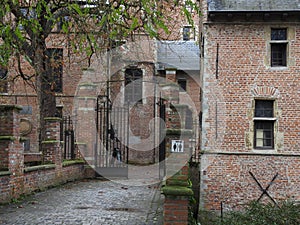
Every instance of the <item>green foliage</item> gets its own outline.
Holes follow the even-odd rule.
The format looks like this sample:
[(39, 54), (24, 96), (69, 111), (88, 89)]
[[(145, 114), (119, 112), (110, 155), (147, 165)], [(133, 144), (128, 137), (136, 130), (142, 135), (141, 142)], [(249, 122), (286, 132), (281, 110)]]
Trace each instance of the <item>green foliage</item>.
[[(81, 51), (87, 51), (87, 55), (94, 54), (98, 47), (101, 50), (107, 48), (99, 45), (99, 39), (105, 46), (104, 39), (121, 40), (131, 36), (133, 32), (146, 32), (150, 37), (159, 38), (159, 30), (163, 30), (167, 34), (169, 33), (168, 24), (172, 19), (172, 12), (169, 16), (158, 6), (166, 4), (172, 6), (176, 5), (182, 10), (182, 14), (189, 23), (193, 25), (191, 11), (199, 12), (198, 5), (191, 0), (188, 0), (180, 6), (179, 1), (157, 0), (122, 0), (113, 2), (88, 0), (84, 1), (50, 1), (46, 0), (32, 1), (22, 1), (0, 0), (1, 5), (0, 12), (0, 38), (2, 38), (1, 44), (5, 46), (0, 48), (0, 56), (4, 54), (4, 58), (0, 59), (0, 63), (4, 64), (7, 60), (7, 55), (12, 55), (15, 53), (28, 57), (30, 65), (35, 65), (33, 58), (35, 49), (38, 44), (46, 46), (46, 39), (58, 26), (62, 29), (58, 31), (67, 34), (75, 34), (70, 45)], [(90, 47), (82, 47), (83, 43), (87, 43)], [(9, 54), (5, 54), (9, 47)]]
[(234, 211), (225, 213), (223, 220), (215, 214), (211, 212), (206, 212), (204, 211), (200, 212), (200, 223), (203, 225), (265, 225), (300, 225), (300, 205), (293, 202), (287, 201), (283, 201), (278, 206), (271, 204), (264, 204), (255, 202), (251, 202), (244, 210), (240, 211)]

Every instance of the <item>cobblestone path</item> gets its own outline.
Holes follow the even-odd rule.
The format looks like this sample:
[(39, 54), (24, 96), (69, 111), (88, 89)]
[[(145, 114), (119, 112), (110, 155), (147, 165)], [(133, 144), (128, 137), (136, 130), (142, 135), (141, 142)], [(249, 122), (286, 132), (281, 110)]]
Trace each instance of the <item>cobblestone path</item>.
[(137, 185), (136, 181), (132, 180), (117, 182), (98, 180), (87, 180), (70, 183), (42, 192), (40, 192), (28, 197), (24, 200), (13, 204), (0, 206), (0, 224), (15, 225), (42, 225), (47, 224), (56, 225), (60, 224), (67, 225), (147, 225), (162, 224), (162, 209), (160, 189), (158, 184)]

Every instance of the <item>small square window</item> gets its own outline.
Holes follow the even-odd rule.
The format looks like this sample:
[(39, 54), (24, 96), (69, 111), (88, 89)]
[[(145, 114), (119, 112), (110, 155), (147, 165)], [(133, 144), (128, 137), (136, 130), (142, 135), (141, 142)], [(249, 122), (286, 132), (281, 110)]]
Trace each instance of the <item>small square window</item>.
[(193, 28), (190, 26), (184, 26), (182, 32), (183, 37), (182, 35), (182, 37), (184, 41), (194, 40), (195, 39), (195, 35), (194, 28)]
[(187, 83), (186, 79), (178, 79), (178, 81), (177, 82), (180, 88), (179, 91), (182, 92), (186, 91)]
[(271, 40), (287, 40), (287, 29), (283, 28), (285, 29), (277, 28), (272, 28), (271, 31)]

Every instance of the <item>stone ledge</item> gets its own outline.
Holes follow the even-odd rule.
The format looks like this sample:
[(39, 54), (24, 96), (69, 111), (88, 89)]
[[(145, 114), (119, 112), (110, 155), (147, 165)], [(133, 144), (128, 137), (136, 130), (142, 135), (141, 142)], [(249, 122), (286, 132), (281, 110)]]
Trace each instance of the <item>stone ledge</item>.
[(0, 110), (16, 110), (14, 109), (21, 111), (22, 110), (22, 106), (16, 105), (10, 105), (6, 104), (8, 105), (3, 104), (5, 105), (0, 105)]
[(193, 194), (194, 194), (192, 189), (188, 187), (178, 186), (166, 186), (162, 188), (162, 192), (164, 195), (171, 196), (193, 196)]
[(0, 141), (14, 141), (17, 139), (13, 136), (0, 136)]
[(45, 140), (47, 141), (42, 141), (42, 144), (55, 144), (59, 143), (60, 145), (61, 141), (57, 140)]
[(27, 173), (25, 172), (29, 172), (41, 170), (55, 169), (56, 167), (56, 165), (54, 164), (48, 164), (44, 165), (41, 165), (29, 167), (24, 168), (24, 172)]
[(300, 154), (290, 153), (266, 153), (262, 151), (261, 153), (256, 152), (223, 152), (205, 151), (201, 151), (200, 154), (203, 155), (229, 155), (246, 156), (272, 156), (289, 157), (300, 157)]
[(193, 131), (189, 129), (166, 129), (166, 135), (181, 135), (186, 136), (193, 135)]
[(3, 176), (10, 176), (11, 174), (12, 173), (8, 170), (6, 171), (0, 171), (0, 177)]
[(85, 161), (80, 159), (76, 160), (71, 160), (63, 161), (62, 165), (63, 167), (79, 164), (85, 164)]
[(172, 179), (173, 178), (169, 179), (166, 181), (167, 186), (176, 186), (185, 187), (189, 187), (190, 185), (190, 183), (186, 180), (182, 180)]
[(51, 121), (55, 122), (58, 121), (62, 121), (62, 118), (58, 117), (45, 117), (44, 120), (46, 121), (50, 121), (51, 123)]

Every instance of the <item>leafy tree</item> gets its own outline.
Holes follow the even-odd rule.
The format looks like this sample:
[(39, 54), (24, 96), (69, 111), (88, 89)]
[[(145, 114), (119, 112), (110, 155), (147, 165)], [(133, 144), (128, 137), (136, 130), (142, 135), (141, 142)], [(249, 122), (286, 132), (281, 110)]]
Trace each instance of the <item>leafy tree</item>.
[[(52, 69), (54, 67), (52, 58), (57, 56), (50, 55), (47, 47), (47, 43), (54, 31), (61, 35), (63, 40), (68, 40), (73, 50), (84, 53), (88, 61), (91, 56), (109, 48), (113, 40), (120, 40), (128, 38), (137, 32), (142, 32), (147, 34), (153, 38), (160, 38), (162, 33), (165, 35), (169, 33), (168, 25), (172, 20), (172, 13), (166, 9), (175, 8), (185, 18), (192, 24), (192, 17), (186, 6), (197, 10), (196, 4), (191, 0), (184, 1), (185, 6), (180, 3), (182, 1), (156, 0), (0, 0), (1, 5), (0, 14), (0, 64), (5, 67), (11, 58), (17, 59), (18, 76), (21, 76), (24, 80), (32, 82), (36, 90), (39, 108), (39, 122), (40, 140), (44, 139), (44, 118), (54, 116), (56, 107), (55, 102), (55, 89), (53, 84)], [(35, 70), (33, 75), (27, 74), (22, 69), (22, 64), (25, 60)]]

